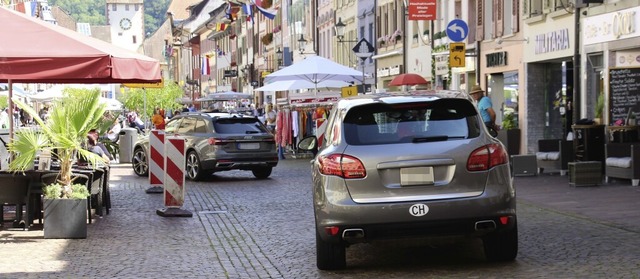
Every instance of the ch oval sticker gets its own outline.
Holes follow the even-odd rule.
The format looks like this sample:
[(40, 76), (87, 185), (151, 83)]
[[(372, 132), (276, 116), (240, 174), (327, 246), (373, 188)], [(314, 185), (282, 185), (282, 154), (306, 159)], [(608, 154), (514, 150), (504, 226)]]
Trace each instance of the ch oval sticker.
[(429, 207), (427, 205), (423, 204), (413, 204), (409, 209), (409, 211), (412, 216), (419, 217), (426, 215), (429, 211)]

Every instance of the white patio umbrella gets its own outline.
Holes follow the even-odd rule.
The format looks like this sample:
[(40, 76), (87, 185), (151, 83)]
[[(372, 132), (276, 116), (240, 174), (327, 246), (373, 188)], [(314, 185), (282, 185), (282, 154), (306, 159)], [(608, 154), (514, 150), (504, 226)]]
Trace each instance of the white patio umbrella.
[(220, 92), (208, 94), (208, 95), (202, 98), (197, 99), (196, 101), (226, 101), (235, 100), (248, 99), (253, 98), (252, 94), (230, 91), (226, 91), (228, 92)]
[(265, 81), (268, 83), (277, 81), (296, 80), (303, 80), (308, 81), (314, 84), (315, 91), (317, 92), (318, 84), (325, 81), (333, 81), (354, 82), (361, 83), (363, 78), (363, 72), (347, 67), (320, 56), (311, 56), (301, 61), (272, 73), (266, 76)]
[(106, 110), (122, 110), (123, 108), (123, 104), (119, 101), (115, 99), (110, 98), (100, 97), (100, 102), (106, 104)]
[[(316, 88), (316, 84), (313, 83), (307, 80), (288, 80), (286, 81), (277, 81), (270, 83), (258, 88), (254, 89), (256, 91), (283, 91), (288, 90), (309, 89)], [(347, 82), (336, 80), (328, 80), (317, 83), (317, 88), (339, 88), (351, 85), (352, 84)]]

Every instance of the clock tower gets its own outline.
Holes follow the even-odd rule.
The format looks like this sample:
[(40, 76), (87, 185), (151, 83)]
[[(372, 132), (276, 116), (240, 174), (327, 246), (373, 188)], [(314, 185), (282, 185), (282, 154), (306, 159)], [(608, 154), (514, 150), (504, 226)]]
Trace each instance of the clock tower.
[(137, 51), (139, 47), (142, 43), (145, 35), (144, 30), (144, 6), (143, 0), (106, 0), (106, 16), (108, 24), (110, 27), (112, 44), (134, 51)]

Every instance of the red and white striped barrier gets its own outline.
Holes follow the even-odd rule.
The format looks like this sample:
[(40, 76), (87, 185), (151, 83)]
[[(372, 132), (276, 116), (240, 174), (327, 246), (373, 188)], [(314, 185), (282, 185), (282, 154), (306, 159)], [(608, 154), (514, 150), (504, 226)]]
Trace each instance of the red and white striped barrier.
[(185, 140), (183, 137), (171, 136), (167, 136), (165, 140), (165, 161), (164, 184), (165, 188), (164, 195), (164, 205), (167, 207), (180, 207), (184, 204), (185, 178)]
[(162, 187), (164, 183), (165, 150), (164, 143), (165, 139), (165, 135), (164, 131), (160, 130), (152, 130), (149, 137), (149, 156), (148, 154), (149, 162), (149, 183), (151, 187)]

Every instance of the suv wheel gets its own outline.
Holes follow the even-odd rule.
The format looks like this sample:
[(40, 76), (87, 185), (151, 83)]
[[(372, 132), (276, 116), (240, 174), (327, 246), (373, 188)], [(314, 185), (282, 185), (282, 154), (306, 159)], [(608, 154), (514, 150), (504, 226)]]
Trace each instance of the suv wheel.
[(316, 229), (316, 246), (317, 268), (321, 270), (331, 270), (342, 269), (346, 267), (346, 248), (344, 244), (338, 243), (327, 242), (322, 239)]
[(517, 222), (513, 228), (503, 232), (493, 233), (484, 237), (483, 240), (485, 256), (488, 261), (494, 262), (507, 261), (511, 261), (515, 259), (517, 255), (518, 247), (518, 239)]
[(186, 173), (186, 177), (191, 180), (196, 181), (200, 180), (202, 176), (202, 171), (200, 161), (195, 151), (190, 151), (187, 156), (186, 161), (186, 165), (185, 169)]
[(139, 176), (147, 176), (149, 171), (146, 152), (141, 147), (137, 147), (134, 151), (132, 159), (132, 166), (135, 173)]
[(272, 167), (264, 167), (260, 168), (252, 169), (252, 172), (255, 177), (259, 179), (265, 179), (269, 177), (272, 172)]

